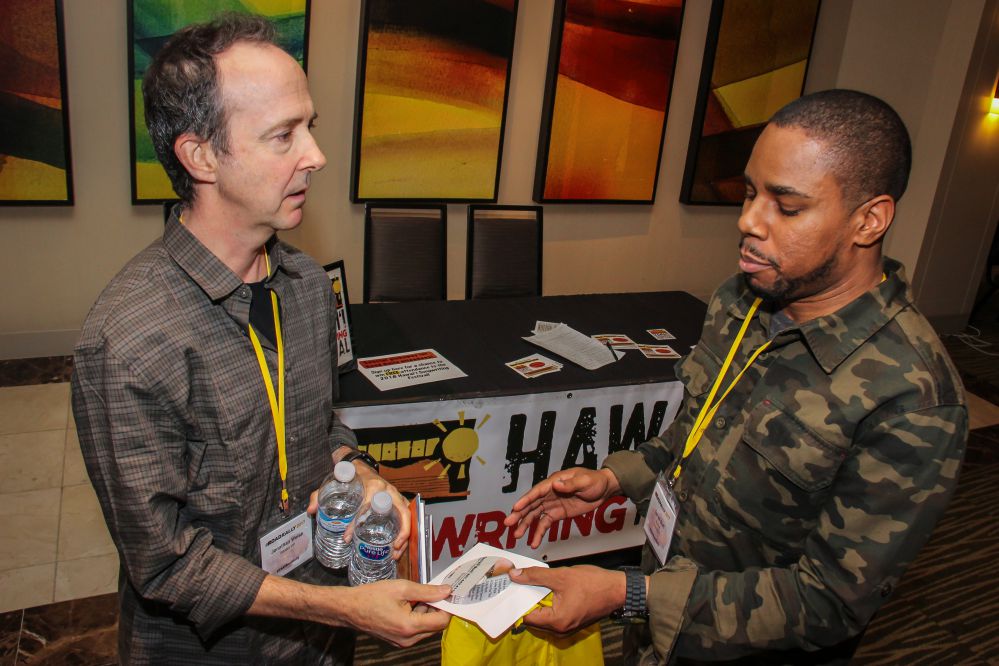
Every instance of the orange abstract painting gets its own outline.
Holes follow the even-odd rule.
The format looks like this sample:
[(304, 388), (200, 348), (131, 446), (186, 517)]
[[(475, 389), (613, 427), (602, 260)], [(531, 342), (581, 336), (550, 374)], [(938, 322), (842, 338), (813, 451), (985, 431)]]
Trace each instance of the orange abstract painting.
[(66, 205), (73, 203), (62, 23), (62, 4), (53, 0), (0, 0), (0, 132), (0, 204), (15, 205), (37, 204)]
[(517, 5), (516, 0), (366, 0), (362, 14), (361, 37), (362, 41), (352, 169), (352, 201), (378, 200), (495, 201), (496, 195)]
[(799, 97), (803, 88), (820, 0), (716, 0), (713, 6), (681, 195), (681, 202), (690, 204), (741, 205), (745, 194), (744, 169), (756, 140), (771, 116), (784, 105)]
[(542, 202), (608, 202), (651, 203), (654, 198), (683, 10), (683, 0), (564, 0), (556, 5), (543, 123), (535, 185), (535, 200)]

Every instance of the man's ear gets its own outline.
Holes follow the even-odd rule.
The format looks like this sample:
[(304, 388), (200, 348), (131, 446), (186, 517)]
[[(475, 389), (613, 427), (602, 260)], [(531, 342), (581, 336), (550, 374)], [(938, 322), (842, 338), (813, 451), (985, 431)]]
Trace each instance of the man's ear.
[(196, 182), (211, 183), (216, 182), (218, 161), (210, 142), (190, 133), (185, 133), (178, 136), (174, 143), (174, 150), (180, 162)]
[(853, 214), (857, 222), (855, 236), (856, 244), (866, 248), (881, 241), (893, 221), (895, 209), (895, 201), (890, 195), (879, 195), (862, 204)]

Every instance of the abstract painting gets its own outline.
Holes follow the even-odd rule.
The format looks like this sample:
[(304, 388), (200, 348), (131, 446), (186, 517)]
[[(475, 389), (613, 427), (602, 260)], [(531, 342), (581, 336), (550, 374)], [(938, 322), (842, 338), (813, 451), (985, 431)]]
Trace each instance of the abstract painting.
[(418, 201), (490, 202), (496, 201), (518, 0), (365, 0), (362, 9), (350, 196), (353, 202), (378, 201)]
[(742, 205), (745, 191), (743, 172), (757, 138), (773, 113), (802, 94), (819, 7), (819, 0), (714, 0), (680, 198), (685, 204)]
[(654, 201), (683, 13), (684, 0), (558, 0), (555, 8), (533, 198), (539, 202), (581, 203), (650, 203)]
[(129, 54), (130, 142), (132, 161), (132, 203), (137, 204), (155, 204), (178, 199), (167, 175), (158, 160), (146, 127), (142, 94), (142, 80), (147, 68), (158, 51), (174, 32), (191, 23), (209, 21), (223, 12), (235, 12), (265, 16), (273, 22), (277, 30), (279, 44), (305, 67), (307, 63), (307, 52), (310, 0), (128, 0)]
[(61, 0), (0, 0), (0, 205), (72, 205), (73, 201), (62, 6)]

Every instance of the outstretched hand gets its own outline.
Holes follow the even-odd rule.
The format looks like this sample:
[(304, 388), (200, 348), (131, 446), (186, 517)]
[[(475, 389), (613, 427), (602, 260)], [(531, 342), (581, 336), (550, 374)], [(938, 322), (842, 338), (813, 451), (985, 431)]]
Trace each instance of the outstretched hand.
[(577, 467), (556, 472), (533, 487), (515, 503), (510, 514), (503, 520), (506, 526), (516, 526), (514, 537), (518, 539), (537, 521), (537, 527), (530, 545), (533, 549), (539, 546), (545, 532), (555, 521), (580, 515), (596, 508), (608, 497), (620, 492), (620, 483), (608, 468), (597, 471), (586, 468)]

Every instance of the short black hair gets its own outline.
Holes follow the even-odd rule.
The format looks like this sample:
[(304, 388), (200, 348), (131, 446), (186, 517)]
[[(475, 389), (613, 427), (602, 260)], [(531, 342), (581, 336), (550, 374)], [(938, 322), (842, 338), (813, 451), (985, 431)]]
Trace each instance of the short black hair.
[(170, 179), (176, 193), (186, 204), (194, 200), (194, 181), (175, 155), (174, 144), (177, 137), (188, 131), (209, 142), (219, 154), (228, 154), (228, 135), (227, 120), (220, 89), (215, 57), (237, 42), (249, 42), (276, 45), (276, 32), (272, 23), (264, 17), (229, 12), (222, 14), (209, 23), (189, 25), (176, 32), (157, 53), (145, 74), (142, 86), (146, 124), (158, 157)]
[(870, 94), (848, 89), (832, 89), (803, 96), (789, 103), (774, 114), (769, 123), (781, 127), (800, 128), (811, 137), (826, 144), (833, 173), (843, 192), (844, 199), (853, 208), (883, 193), (898, 201), (905, 192), (911, 167), (911, 143), (907, 129), (896, 111), (884, 101)]

